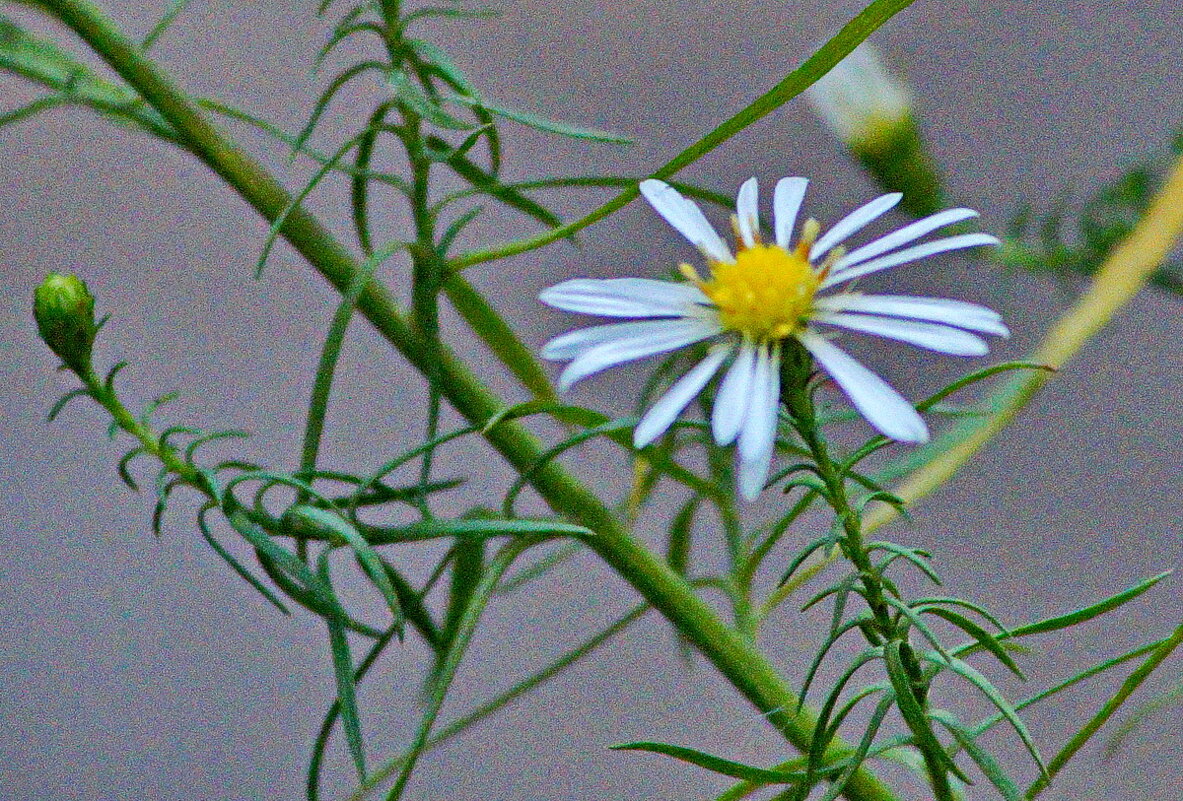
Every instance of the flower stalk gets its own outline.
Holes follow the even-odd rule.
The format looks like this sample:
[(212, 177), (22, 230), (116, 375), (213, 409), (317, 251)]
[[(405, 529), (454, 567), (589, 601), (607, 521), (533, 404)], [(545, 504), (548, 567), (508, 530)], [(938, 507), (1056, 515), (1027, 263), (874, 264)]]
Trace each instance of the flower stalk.
[[(902, 625), (887, 599), (888, 591), (882, 572), (871, 560), (863, 535), (862, 516), (850, 500), (846, 485), (847, 474), (831, 455), (817, 416), (814, 396), (816, 377), (810, 355), (801, 344), (789, 343), (782, 358), (781, 379), (781, 400), (791, 425), (805, 445), (813, 460), (811, 467), (824, 486), (822, 496), (831, 508), (841, 527), (841, 533), (834, 541), (842, 555), (854, 568), (862, 589), (861, 594), (871, 614), (870, 618), (858, 627), (871, 647), (880, 649), (897, 648), (903, 668), (909, 679), (905, 687), (896, 686), (896, 692), (910, 692), (920, 708), (927, 708), (930, 680), (925, 674), (911, 645), (907, 625)], [(926, 717), (926, 732), (916, 732), (916, 745), (924, 759), (937, 801), (951, 801), (953, 797), (946, 770), (947, 756), (932, 746), (937, 740)], [(802, 785), (799, 800), (804, 801), (812, 785), (808, 781)], [(824, 736), (824, 731), (817, 731), (815, 737)], [(917, 726), (912, 720), (907, 720), (910, 726)]]

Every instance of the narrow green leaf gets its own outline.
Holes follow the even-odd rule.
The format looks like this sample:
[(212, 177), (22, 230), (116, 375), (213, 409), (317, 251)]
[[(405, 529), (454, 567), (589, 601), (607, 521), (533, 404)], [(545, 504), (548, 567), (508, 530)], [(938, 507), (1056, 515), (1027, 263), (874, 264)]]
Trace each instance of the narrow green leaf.
[(170, 403), (175, 400), (180, 396), (179, 392), (174, 391), (157, 397), (146, 404), (139, 418), (139, 422), (146, 427), (151, 427), (151, 417), (158, 409)]
[(249, 432), (241, 430), (227, 430), (207, 434), (199, 437), (192, 441), (186, 448), (184, 454), (185, 461), (191, 464), (194, 462), (194, 458), (198, 449), (207, 444), (218, 440), (234, 438), (235, 439), (242, 439), (249, 438)]
[(1173, 570), (1168, 570), (1147, 579), (1121, 592), (1079, 610), (1067, 614), (1046, 619), (1015, 628), (1011, 632), (1011, 637), (1018, 637), (1049, 632), (1078, 625), (1115, 609), (1144, 593), (1164, 578), (1172, 574)]
[(232, 511), (226, 516), (230, 525), (262, 555), (266, 558), (301, 591), (303, 599), (311, 604), (310, 608), (323, 618), (340, 617), (344, 612), (332, 591), (293, 554), (274, 543), (268, 535), (252, 522), (243, 510), (231, 506)]
[(877, 705), (870, 718), (854, 754), (849, 759), (849, 766), (836, 778), (832, 782), (820, 801), (834, 801), (845, 789), (847, 784), (857, 769), (863, 764), (872, 745), (873, 741), (887, 714), (895, 704), (895, 699), (891, 697), (884, 697)]
[(487, 111), (531, 128), (572, 138), (622, 145), (634, 144), (634, 140), (625, 136), (549, 120), (536, 115), (517, 111), (491, 104), (486, 101), (454, 94), (450, 99), (458, 103)]
[[(915, 0), (874, 0), (816, 52), (771, 89), (653, 172), (653, 178), (667, 178), (701, 158), (729, 139), (800, 94), (832, 68), (886, 21), (910, 5)], [(467, 253), (453, 259), (452, 266), (459, 270), (481, 263), (526, 252), (566, 237), (609, 216), (639, 196), (639, 188), (634, 185), (580, 219), (544, 234), (484, 250)]]
[(923, 550), (911, 548), (886, 541), (876, 541), (867, 545), (865, 549), (868, 553), (878, 550), (882, 550), (892, 555), (906, 560), (913, 565), (938, 586), (942, 584), (939, 576), (927, 561), (929, 554)]
[(554, 520), (457, 518), (424, 520), (401, 526), (383, 527), (366, 525), (364, 529), (371, 542), (376, 545), (419, 541), (449, 537), (473, 538), (478, 539), (502, 536), (557, 537), (581, 537), (594, 536), (594, 532), (585, 527)]
[(484, 18), (492, 18), (500, 16), (501, 12), (491, 9), (473, 9), (457, 7), (430, 6), (419, 8), (404, 16), (400, 22), (400, 28), (404, 29), (414, 22), (421, 19), (436, 18), (479, 19)]
[(1095, 715), (1078, 730), (1048, 764), (1047, 768), (1026, 791), (1025, 798), (1033, 799), (1048, 787), (1056, 774), (1099, 730), (1164, 660), (1170, 656), (1183, 641), (1183, 625), (1181, 625), (1130, 674), (1115, 694), (1104, 703)]
[(204, 433), (201, 429), (185, 426), (173, 426), (164, 430), (158, 434), (158, 440), (162, 448), (170, 450), (175, 450), (175, 448), (169, 440), (176, 435), (188, 435), (199, 436)]
[(88, 66), (52, 42), (27, 33), (4, 15), (0, 15), (0, 68), (14, 73), (55, 92), (54, 96), (36, 101), (29, 106), (9, 113), (10, 123), (53, 105), (68, 103), (88, 106), (115, 123), (133, 126), (144, 132), (182, 146), (173, 128), (154, 110), (148, 107), (135, 91), (124, 85), (114, 83), (98, 77)]
[(921, 618), (917, 612), (908, 606), (908, 604), (889, 595), (884, 595), (884, 601), (895, 609), (914, 626), (942, 657), (948, 659), (949, 655), (944, 646), (936, 635)]
[(636, 424), (636, 418), (624, 418), (608, 421), (577, 433), (542, 453), (532, 465), (522, 471), (506, 494), (503, 503), (503, 512), (510, 517), (514, 516), (513, 509), (516, 499), (538, 472), (543, 469), (552, 461), (567, 451), (597, 437), (609, 435), (634, 428)]
[[(336, 47), (351, 36), (360, 33), (370, 33), (377, 36), (384, 43), (384, 30), (380, 25), (370, 22), (364, 22), (351, 24), (344, 18), (334, 30), (329, 39), (316, 54), (313, 60), (313, 69), (318, 70)], [(362, 9), (354, 9), (360, 12)]]
[(353, 525), (336, 513), (308, 505), (298, 505), (289, 509), (284, 513), (283, 522), (301, 531), (315, 531), (330, 542), (342, 542), (352, 549), (363, 570), (383, 597), (392, 615), (392, 624), (398, 629), (401, 640), (405, 616), (396, 591), (378, 555)]
[(56, 401), (47, 416), (47, 422), (52, 423), (69, 403), (76, 398), (84, 396), (93, 397), (91, 390), (84, 388), (79, 388), (66, 393)]
[(865, 686), (853, 694), (828, 720), (824, 735), (824, 742), (829, 743), (837, 736), (843, 723), (853, 710), (865, 699), (877, 693), (884, 693), (894, 699), (894, 694), (888, 682)]
[(890, 642), (885, 646), (884, 655), (888, 674), (896, 697), (897, 707), (913, 735), (919, 748), (927, 755), (967, 784), (973, 784), (948, 756), (933, 732), (928, 717), (915, 695), (911, 679), (903, 662), (900, 642)]
[(406, 619), (421, 636), (430, 648), (437, 653), (443, 649), (442, 637), (439, 625), (435, 621), (430, 610), (423, 601), (427, 592), (422, 592), (413, 587), (402, 574), (385, 559), (381, 559), (382, 564), (396, 591), (400, 605), (404, 611)]
[(937, 709), (929, 709), (928, 716), (948, 729), (958, 743), (978, 766), (1006, 801), (1022, 801), (1022, 796), (1013, 780), (1006, 773), (992, 756), (976, 742), (976, 735), (959, 721), (951, 713)]
[(113, 366), (108, 372), (104, 380), (104, 388), (110, 393), (114, 393), (114, 381), (117, 376), (128, 364), (126, 361), (120, 361)]
[(437, 127), (449, 130), (470, 131), (479, 126), (475, 123), (458, 118), (446, 112), (422, 91), (406, 73), (394, 71), (389, 73), (387, 82), (395, 97), (408, 109)]
[[(475, 206), (462, 214), (450, 223), (441, 236), (437, 246), (440, 253), (446, 254), (459, 234), (484, 211), (484, 206)], [(461, 280), (458, 275), (449, 280)]]
[[(363, 741), (357, 704), (353, 663), (345, 627), (341, 618), (329, 615), (325, 620), (329, 631), (331, 657), (337, 686), (337, 694), (342, 724), (349, 751), (361, 782), (365, 782), (367, 775)], [(318, 563), (318, 576), (326, 587), (331, 587), (328, 559), (330, 551), (326, 550), (321, 556)]]
[[(297, 137), (286, 133), (267, 121), (235, 107), (207, 98), (199, 98), (194, 101), (198, 106), (233, 120), (244, 123), (260, 131), (289, 146), (295, 152), (301, 154), (322, 165), (330, 164), (330, 156), (322, 153), (299, 142)], [(399, 176), (372, 170), (359, 171), (352, 165), (338, 163), (330, 166), (332, 170), (368, 181), (375, 181), (392, 187), (402, 194), (409, 195), (410, 189), (406, 181)]]
[(46, 97), (39, 98), (24, 105), (6, 112), (0, 113), (0, 128), (15, 124), (24, 120), (29, 119), (44, 111), (68, 104), (72, 102), (66, 97), (59, 94)]
[[(800, 567), (814, 552), (830, 543), (833, 539), (828, 535), (817, 539), (803, 547), (790, 563), (788, 567), (777, 582), (777, 587), (784, 585)], [(801, 505), (805, 501), (804, 497), (797, 505)]]
[(1047, 767), (1038, 749), (1025, 724), (1013, 707), (991, 683), (976, 669), (956, 657), (947, 657), (939, 654), (925, 653), (923, 658), (939, 666), (946, 667), (959, 675), (979, 690), (1005, 717), (1019, 736), (1024, 745), (1044, 776), (1047, 776)]
[(511, 189), (500, 183), (495, 177), (464, 155), (459, 148), (451, 148), (443, 140), (430, 136), (427, 141), (441, 150), (442, 160), (461, 177), (483, 193), (551, 228), (560, 225), (562, 219), (541, 204), (517, 190)]
[(916, 599), (912, 602), (913, 608), (922, 605), (950, 605), (964, 608), (974, 611), (984, 619), (999, 629), (1002, 634), (1008, 637), (1012, 635), (1009, 629), (985, 607), (979, 604), (959, 598), (946, 596), (932, 596)]
[(669, 528), (669, 534), (666, 555), (667, 562), (674, 571), (685, 578), (690, 565), (690, 560), (693, 528), (695, 519), (701, 500), (700, 496), (691, 496), (680, 508), (671, 521)]
[(289, 217), (315, 189), (321, 181), (348, 152), (357, 145), (359, 137), (355, 136), (343, 144), (313, 175), (274, 220), (271, 224), (259, 256), (256, 262), (255, 275), (256, 280), (261, 278), (269, 256)]
[(395, 104), (391, 101), (379, 105), (371, 114), (364, 129), (359, 135), (357, 149), (354, 159), (354, 173), (351, 179), (351, 209), (355, 232), (364, 255), (368, 258), (374, 254), (369, 224), (368, 205), (370, 182), (365, 176), (369, 172), (376, 143), (384, 125), (386, 116)]
[(808, 752), (808, 772), (811, 779), (815, 776), (823, 764), (826, 752), (832, 739), (829, 733), (829, 722), (846, 686), (859, 669), (870, 662), (884, 657), (883, 647), (875, 647), (863, 651), (855, 657), (847, 668), (832, 686), (818, 713), (813, 733), (811, 737)]
[(485, 568), (485, 543), (478, 539), (459, 539), (454, 545), (452, 553), (448, 599), (441, 634), (441, 648), (437, 655), (435, 667), (428, 676), (428, 688), (435, 679), (455, 638), (461, 621), (481, 581)]
[(397, 801), (401, 798), (411, 773), (427, 746), (432, 729), (462, 658), (465, 653), (489, 598), (512, 561), (531, 544), (523, 540), (515, 540), (503, 547), (491, 561), (460, 620), (456, 634), (430, 688), (425, 710), (411, 747), (401, 765), (401, 769), (394, 785), (387, 796), (388, 801)]
[(1026, 676), (994, 635), (973, 621), (960, 614), (938, 606), (930, 605), (913, 605), (913, 609), (918, 614), (927, 614), (939, 617), (953, 624), (972, 637), (985, 649), (992, 654), (1018, 677), (1025, 680)]
[(282, 613), (287, 616), (291, 615), (290, 611), (269, 588), (264, 585), (221, 544), (212, 533), (204, 517), (210, 511), (218, 507), (212, 502), (205, 505), (197, 514), (197, 522), (199, 530), (205, 540), (218, 556), (222, 558), (231, 568), (236, 573)]
[(336, 76), (322, 93), (314, 105), (313, 111), (304, 127), (296, 137), (292, 147), (293, 156), (303, 149), (325, 111), (337, 92), (353, 79), (369, 71), (376, 71), (381, 74), (385, 75), (389, 69), (388, 65), (375, 61), (364, 61), (346, 69)]
[(146, 53), (187, 7), (191, 0), (173, 0), (169, 8), (141, 43), (141, 49)]
[(117, 471), (120, 477), (127, 486), (134, 492), (139, 492), (139, 487), (129, 472), (129, 468), (130, 462), (140, 455), (144, 455), (146, 452), (143, 446), (137, 446), (125, 454), (120, 460), (118, 464)]
[(630, 750), (643, 751), (672, 757), (716, 773), (739, 779), (743, 779), (764, 784), (787, 784), (801, 781), (805, 776), (803, 772), (771, 770), (751, 766), (714, 756), (691, 748), (655, 742), (634, 742), (609, 746), (613, 750), (623, 751)]
[[(306, 793), (309, 801), (317, 801), (319, 794), (321, 770), (329, 739), (336, 721), (341, 717), (342, 708), (340, 697), (333, 701), (325, 715), (314, 743), (306, 777)], [(396, 628), (392, 625), (374, 643), (355, 671), (353, 677), (354, 686), (358, 685), (366, 674), (395, 636)], [(365, 781), (374, 780), (372, 776)]]
[(806, 702), (808, 692), (824, 659), (836, 642), (845, 634), (860, 627), (861, 625), (874, 619), (869, 613), (863, 613), (841, 625), (830, 633), (819, 648), (806, 674), (799, 692), (797, 709), (798, 715)]
[(1119, 751), (1128, 736), (1155, 714), (1163, 710), (1179, 706), (1183, 699), (1183, 684), (1178, 684), (1160, 693), (1133, 711), (1130, 716), (1114, 733), (1104, 747), (1104, 759), (1113, 758)]
[(503, 581), (496, 590), (496, 594), (501, 595), (509, 594), (546, 575), (585, 550), (579, 542), (569, 542), (563, 544), (552, 552)]
[(479, 97), (476, 88), (452, 61), (443, 49), (429, 41), (418, 39), (409, 39), (408, 43), (419, 58), (441, 77), (454, 89), (475, 100)]
[(375, 270), (389, 258), (406, 247), (403, 242), (392, 242), (367, 258), (353, 278), (335, 312), (324, 340), (310, 398), (301, 450), (301, 473), (311, 472), (316, 466), (336, 368), (348, 327), (361, 294), (369, 284)]

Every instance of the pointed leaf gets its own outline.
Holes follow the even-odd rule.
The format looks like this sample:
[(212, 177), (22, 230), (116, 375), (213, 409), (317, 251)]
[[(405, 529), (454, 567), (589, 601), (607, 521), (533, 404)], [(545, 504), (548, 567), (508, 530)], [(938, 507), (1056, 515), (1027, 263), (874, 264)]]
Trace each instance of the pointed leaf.
[(496, 115), (542, 131), (568, 137), (622, 145), (629, 145), (634, 143), (633, 139), (620, 135), (571, 125), (546, 119), (532, 114), (512, 110), (491, 104), (482, 100), (457, 95), (450, 98), (456, 102), (472, 107), (486, 110)]
[(939, 666), (946, 667), (961, 676), (985, 695), (1013, 727), (1043, 775), (1047, 776), (1047, 768), (1038, 749), (1025, 724), (1013, 707), (991, 683), (976, 669), (956, 657), (947, 657), (929, 652), (923, 655), (923, 658)]
[(609, 746), (613, 750), (629, 750), (644, 751), (668, 756), (729, 777), (767, 784), (787, 784), (797, 782), (803, 779), (806, 774), (799, 772), (762, 769), (718, 757), (690, 748), (655, 742), (635, 742)]
[(1023, 797), (1017, 786), (1001, 767), (995, 759), (976, 742), (976, 735), (959, 721), (950, 713), (937, 709), (930, 709), (928, 715), (949, 730), (959, 744), (973, 760), (1006, 801), (1022, 801)]

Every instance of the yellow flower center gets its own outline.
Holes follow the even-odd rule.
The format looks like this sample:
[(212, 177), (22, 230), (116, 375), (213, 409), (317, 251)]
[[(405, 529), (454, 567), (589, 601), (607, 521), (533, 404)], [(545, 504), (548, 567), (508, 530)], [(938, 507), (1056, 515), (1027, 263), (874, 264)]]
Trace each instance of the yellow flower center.
[(721, 323), (728, 329), (737, 331), (756, 341), (772, 341), (785, 339), (802, 329), (825, 271), (816, 272), (807, 259), (808, 245), (804, 241), (792, 253), (779, 246), (757, 243), (752, 247), (739, 250), (734, 263), (711, 262), (711, 280), (702, 281), (688, 264), (682, 266), (683, 273), (701, 289), (718, 309)]

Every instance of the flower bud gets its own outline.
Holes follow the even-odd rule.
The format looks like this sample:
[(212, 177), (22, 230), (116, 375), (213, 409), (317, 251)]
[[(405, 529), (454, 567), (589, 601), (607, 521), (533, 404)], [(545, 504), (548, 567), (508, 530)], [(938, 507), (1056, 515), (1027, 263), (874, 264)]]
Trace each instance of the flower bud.
[(34, 315), (41, 338), (58, 357), (74, 372), (82, 375), (90, 369), (91, 352), (97, 331), (94, 315), (94, 298), (83, 281), (75, 276), (50, 273), (34, 292)]
[(911, 110), (911, 94), (905, 83), (890, 72), (878, 50), (865, 41), (807, 91), (807, 98), (815, 110), (851, 151), (884, 190), (903, 192), (902, 208), (914, 216), (928, 215), (942, 208), (940, 180), (933, 161), (926, 150)]

